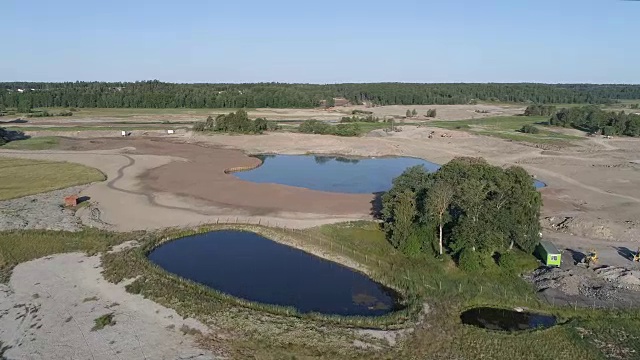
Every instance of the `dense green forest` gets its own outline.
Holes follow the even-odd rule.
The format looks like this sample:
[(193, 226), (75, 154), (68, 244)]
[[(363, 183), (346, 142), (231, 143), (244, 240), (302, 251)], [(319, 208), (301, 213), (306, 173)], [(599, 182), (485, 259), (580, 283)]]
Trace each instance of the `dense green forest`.
[(457, 257), (463, 268), (475, 269), (485, 261), (489, 261), (496, 252), (505, 255), (513, 246), (530, 253), (539, 242), (541, 195), (535, 188), (532, 178), (523, 168), (515, 166), (504, 169), (500, 167), (490, 165), (482, 158), (456, 158), (430, 174), (421, 165), (410, 168), (394, 180), (392, 189), (385, 193), (382, 198), (384, 227), (391, 244), (408, 255), (427, 253), (441, 255), (446, 252)]
[(356, 105), (366, 102), (380, 105), (465, 104), (481, 101), (548, 103), (608, 103), (624, 99), (640, 99), (640, 85), (543, 84), (520, 83), (516, 84), (488, 83), (484, 84), (451, 83), (445, 84), (383, 83), (347, 84), (330, 84), (326, 85), (269, 83), (247, 84), (178, 84), (155, 81), (137, 82), (73, 82), (59, 83), (13, 82), (0, 83), (0, 107), (15, 108), (22, 112), (31, 108), (51, 107), (110, 108), (255, 108), (263, 107), (282, 108), (306, 108), (317, 107), (326, 99), (330, 105), (334, 98), (345, 98)]
[(572, 127), (586, 131), (593, 134), (601, 134), (609, 136), (616, 135), (623, 135), (636, 137), (640, 136), (640, 115), (622, 112), (614, 112), (601, 110), (596, 106), (585, 106), (581, 107), (575, 107), (566, 109), (562, 109), (552, 116), (548, 124), (552, 125), (566, 127)]

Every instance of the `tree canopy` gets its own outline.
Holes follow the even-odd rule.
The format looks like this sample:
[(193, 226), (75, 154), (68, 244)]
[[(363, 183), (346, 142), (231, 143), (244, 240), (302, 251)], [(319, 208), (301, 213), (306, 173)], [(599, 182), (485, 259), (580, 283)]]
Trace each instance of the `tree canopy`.
[(258, 118), (252, 121), (245, 110), (241, 109), (236, 112), (232, 112), (226, 115), (222, 114), (217, 116), (215, 119), (210, 115), (204, 122), (198, 122), (194, 124), (193, 129), (195, 131), (211, 131), (229, 133), (260, 134), (264, 131), (269, 130), (274, 130), (277, 128), (276, 124), (270, 122), (263, 118)]
[(600, 133), (606, 135), (623, 135), (635, 137), (640, 137), (640, 115), (634, 114), (628, 114), (623, 111), (619, 112), (613, 112), (605, 111), (595, 106), (582, 106), (584, 107), (563, 108), (551, 117), (548, 124), (552, 125), (566, 127), (572, 127), (593, 133)]
[(432, 174), (420, 166), (410, 168), (394, 180), (392, 188), (383, 195), (382, 217), (389, 241), (397, 248), (403, 251), (412, 243), (412, 233), (424, 233), (425, 228), (433, 234), (425, 237), (420, 246), (422, 252), (440, 251), (440, 245), (433, 241), (437, 239), (450, 254), (460, 257), (464, 251), (470, 259), (469, 251), (488, 256), (496, 252), (503, 252), (515, 247), (531, 253), (539, 241), (541, 196), (535, 188), (532, 178), (523, 168), (515, 166), (504, 169), (487, 163), (483, 158), (455, 158)]
[(166, 83), (155, 80), (138, 82), (73, 82), (55, 83), (33, 82), (0, 82), (0, 105), (16, 109), (20, 112), (27, 112), (30, 108), (55, 107), (98, 108), (307, 108), (320, 106), (323, 102), (331, 106), (334, 98), (343, 98), (354, 104), (368, 103), (382, 105), (472, 104), (478, 101), (529, 102), (538, 104), (559, 103), (607, 103), (624, 99), (640, 99), (640, 85), (546, 84), (518, 83), (514, 84), (498, 83), (486, 83), (482, 84), (464, 83), (431, 84), (399, 83), (328, 84), (324, 85), (310, 84), (259, 83), (251, 84), (184, 84)]

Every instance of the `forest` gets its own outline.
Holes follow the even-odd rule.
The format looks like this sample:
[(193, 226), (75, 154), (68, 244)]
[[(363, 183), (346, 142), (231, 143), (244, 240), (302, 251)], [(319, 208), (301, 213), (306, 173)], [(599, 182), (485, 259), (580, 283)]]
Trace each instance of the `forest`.
[(455, 158), (433, 173), (429, 173), (421, 165), (410, 168), (394, 180), (392, 188), (382, 196), (382, 212), (383, 226), (392, 245), (409, 256), (430, 253), (437, 256), (448, 254), (457, 258), (461, 267), (470, 270), (478, 268), (486, 261), (492, 261), (494, 254), (499, 253), (502, 260), (506, 262), (510, 250), (516, 247), (530, 254), (539, 242), (541, 195), (535, 188), (532, 178), (523, 168), (515, 166), (504, 169), (487, 163), (483, 158)]
[(257, 83), (253, 84), (186, 84), (166, 83), (155, 80), (136, 82), (76, 82), (54, 83), (28, 82), (0, 82), (0, 111), (4, 108), (14, 108), (23, 113), (32, 108), (67, 107), (86, 108), (300, 108), (312, 108), (325, 104), (331, 106), (334, 98), (344, 98), (353, 104), (398, 105), (461, 104), (472, 104), (478, 101), (545, 104), (554, 103), (579, 103), (604, 104), (626, 99), (640, 99), (640, 85), (543, 84), (523, 83), (510, 84), (502, 83), (454, 83), (438, 84), (392, 83), (331, 84), (322, 85), (312, 84)]
[(550, 125), (565, 127), (573, 127), (594, 134), (602, 134), (606, 136), (621, 135), (636, 137), (640, 137), (640, 115), (626, 113), (622, 111), (620, 112), (605, 111), (595, 106), (584, 106), (582, 107), (564, 108), (553, 115), (549, 121)]

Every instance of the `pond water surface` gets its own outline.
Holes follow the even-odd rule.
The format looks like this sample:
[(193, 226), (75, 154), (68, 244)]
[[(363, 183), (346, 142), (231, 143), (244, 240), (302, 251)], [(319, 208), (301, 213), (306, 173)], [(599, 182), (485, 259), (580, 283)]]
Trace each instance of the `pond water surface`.
[(374, 281), (363, 274), (336, 263), (328, 261), (291, 247), (283, 245), (251, 232), (224, 230), (186, 237), (166, 243), (153, 250), (148, 256), (150, 260), (167, 271), (239, 298), (262, 303), (294, 307), (302, 313), (316, 312), (325, 314), (369, 316), (379, 316), (400, 309), (397, 293)]
[(518, 331), (532, 329), (548, 328), (556, 324), (556, 319), (554, 316), (527, 312), (520, 312), (512, 310), (485, 307), (469, 309), (461, 314), (461, 319), (462, 323), (492, 330), (509, 331)]
[[(391, 188), (393, 179), (403, 173), (407, 168), (418, 165), (422, 165), (429, 171), (436, 171), (440, 165), (421, 159), (406, 157), (354, 158), (314, 155), (258, 155), (263, 162), (262, 166), (252, 170), (234, 173), (238, 178), (252, 182), (281, 184), (323, 191), (343, 193), (374, 193), (387, 191)], [(535, 180), (537, 189), (546, 185), (542, 182)]]

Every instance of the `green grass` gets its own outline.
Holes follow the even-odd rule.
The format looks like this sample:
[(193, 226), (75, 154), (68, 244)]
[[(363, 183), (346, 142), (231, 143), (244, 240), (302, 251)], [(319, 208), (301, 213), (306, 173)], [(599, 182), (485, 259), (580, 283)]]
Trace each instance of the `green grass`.
[(47, 136), (48, 137), (33, 137), (28, 139), (22, 140), (18, 140), (10, 142), (0, 147), (0, 149), (25, 150), (44, 150), (54, 148), (59, 144), (59, 138)]
[(91, 255), (107, 250), (112, 246), (126, 241), (133, 240), (142, 235), (141, 233), (112, 233), (86, 228), (78, 232), (48, 231), (42, 230), (0, 231), (0, 282), (4, 283), (8, 281), (11, 271), (17, 264), (55, 254), (73, 252), (85, 252)]
[[(546, 359), (551, 353), (555, 359), (603, 359), (603, 352), (612, 346), (598, 348), (602, 341), (627, 349), (637, 349), (639, 341), (632, 341), (639, 332), (640, 317), (637, 311), (610, 311), (554, 307), (539, 300), (531, 286), (519, 277), (518, 273), (530, 270), (538, 265), (532, 255), (516, 252), (516, 273), (506, 273), (492, 261), (486, 262), (483, 271), (471, 274), (461, 271), (450, 258), (437, 259), (431, 256), (407, 257), (391, 247), (376, 223), (361, 222), (323, 226), (302, 231), (275, 229), (253, 226), (223, 225), (200, 228), (196, 231), (182, 231), (159, 234), (155, 240), (151, 239), (141, 248), (102, 256), (106, 279), (117, 282), (127, 278), (139, 277), (127, 289), (175, 309), (182, 316), (192, 316), (222, 331), (232, 332), (237, 335), (227, 343), (232, 358), (251, 356), (262, 359), (297, 358), (306, 359), (410, 359), (473, 359), (481, 357), (488, 359)], [(319, 315), (299, 314), (293, 309), (251, 303), (233, 298), (170, 274), (147, 261), (144, 255), (155, 246), (169, 239), (220, 228), (240, 228), (258, 232), (273, 239), (307, 249), (313, 248), (364, 264), (371, 278), (397, 289), (405, 295), (408, 307), (406, 312), (379, 318), (336, 317)], [(463, 325), (459, 321), (460, 312), (468, 308), (482, 305), (510, 308), (518, 306), (556, 315), (560, 320), (560, 325), (541, 331), (526, 331), (518, 334), (498, 333)], [(414, 326), (423, 303), (428, 304), (430, 311), (424, 318), (425, 326), (418, 326), (402, 345), (375, 352), (359, 352), (349, 345), (358, 336), (347, 330), (353, 326), (388, 329)], [(578, 335), (581, 328), (590, 329), (592, 337)], [(615, 334), (627, 334), (618, 340)]]
[[(547, 125), (548, 117), (534, 116), (503, 116), (499, 117), (491, 117), (487, 118), (453, 121), (431, 121), (428, 125), (453, 130), (460, 130), (481, 135), (492, 136), (509, 140), (533, 143), (538, 144), (566, 144), (572, 141), (584, 139), (583, 137), (564, 134)], [(529, 134), (520, 132), (521, 126), (531, 124), (539, 128), (540, 132), (536, 134)]]
[(91, 331), (95, 331), (100, 330), (107, 326), (112, 326), (116, 324), (113, 313), (109, 313), (101, 316), (95, 319), (94, 320), (94, 326), (91, 330)]
[(89, 183), (97, 181), (102, 181), (106, 179), (105, 175), (97, 169), (88, 167), (83, 165), (63, 162), (58, 162), (0, 157), (0, 195), (0, 200), (5, 200)]

